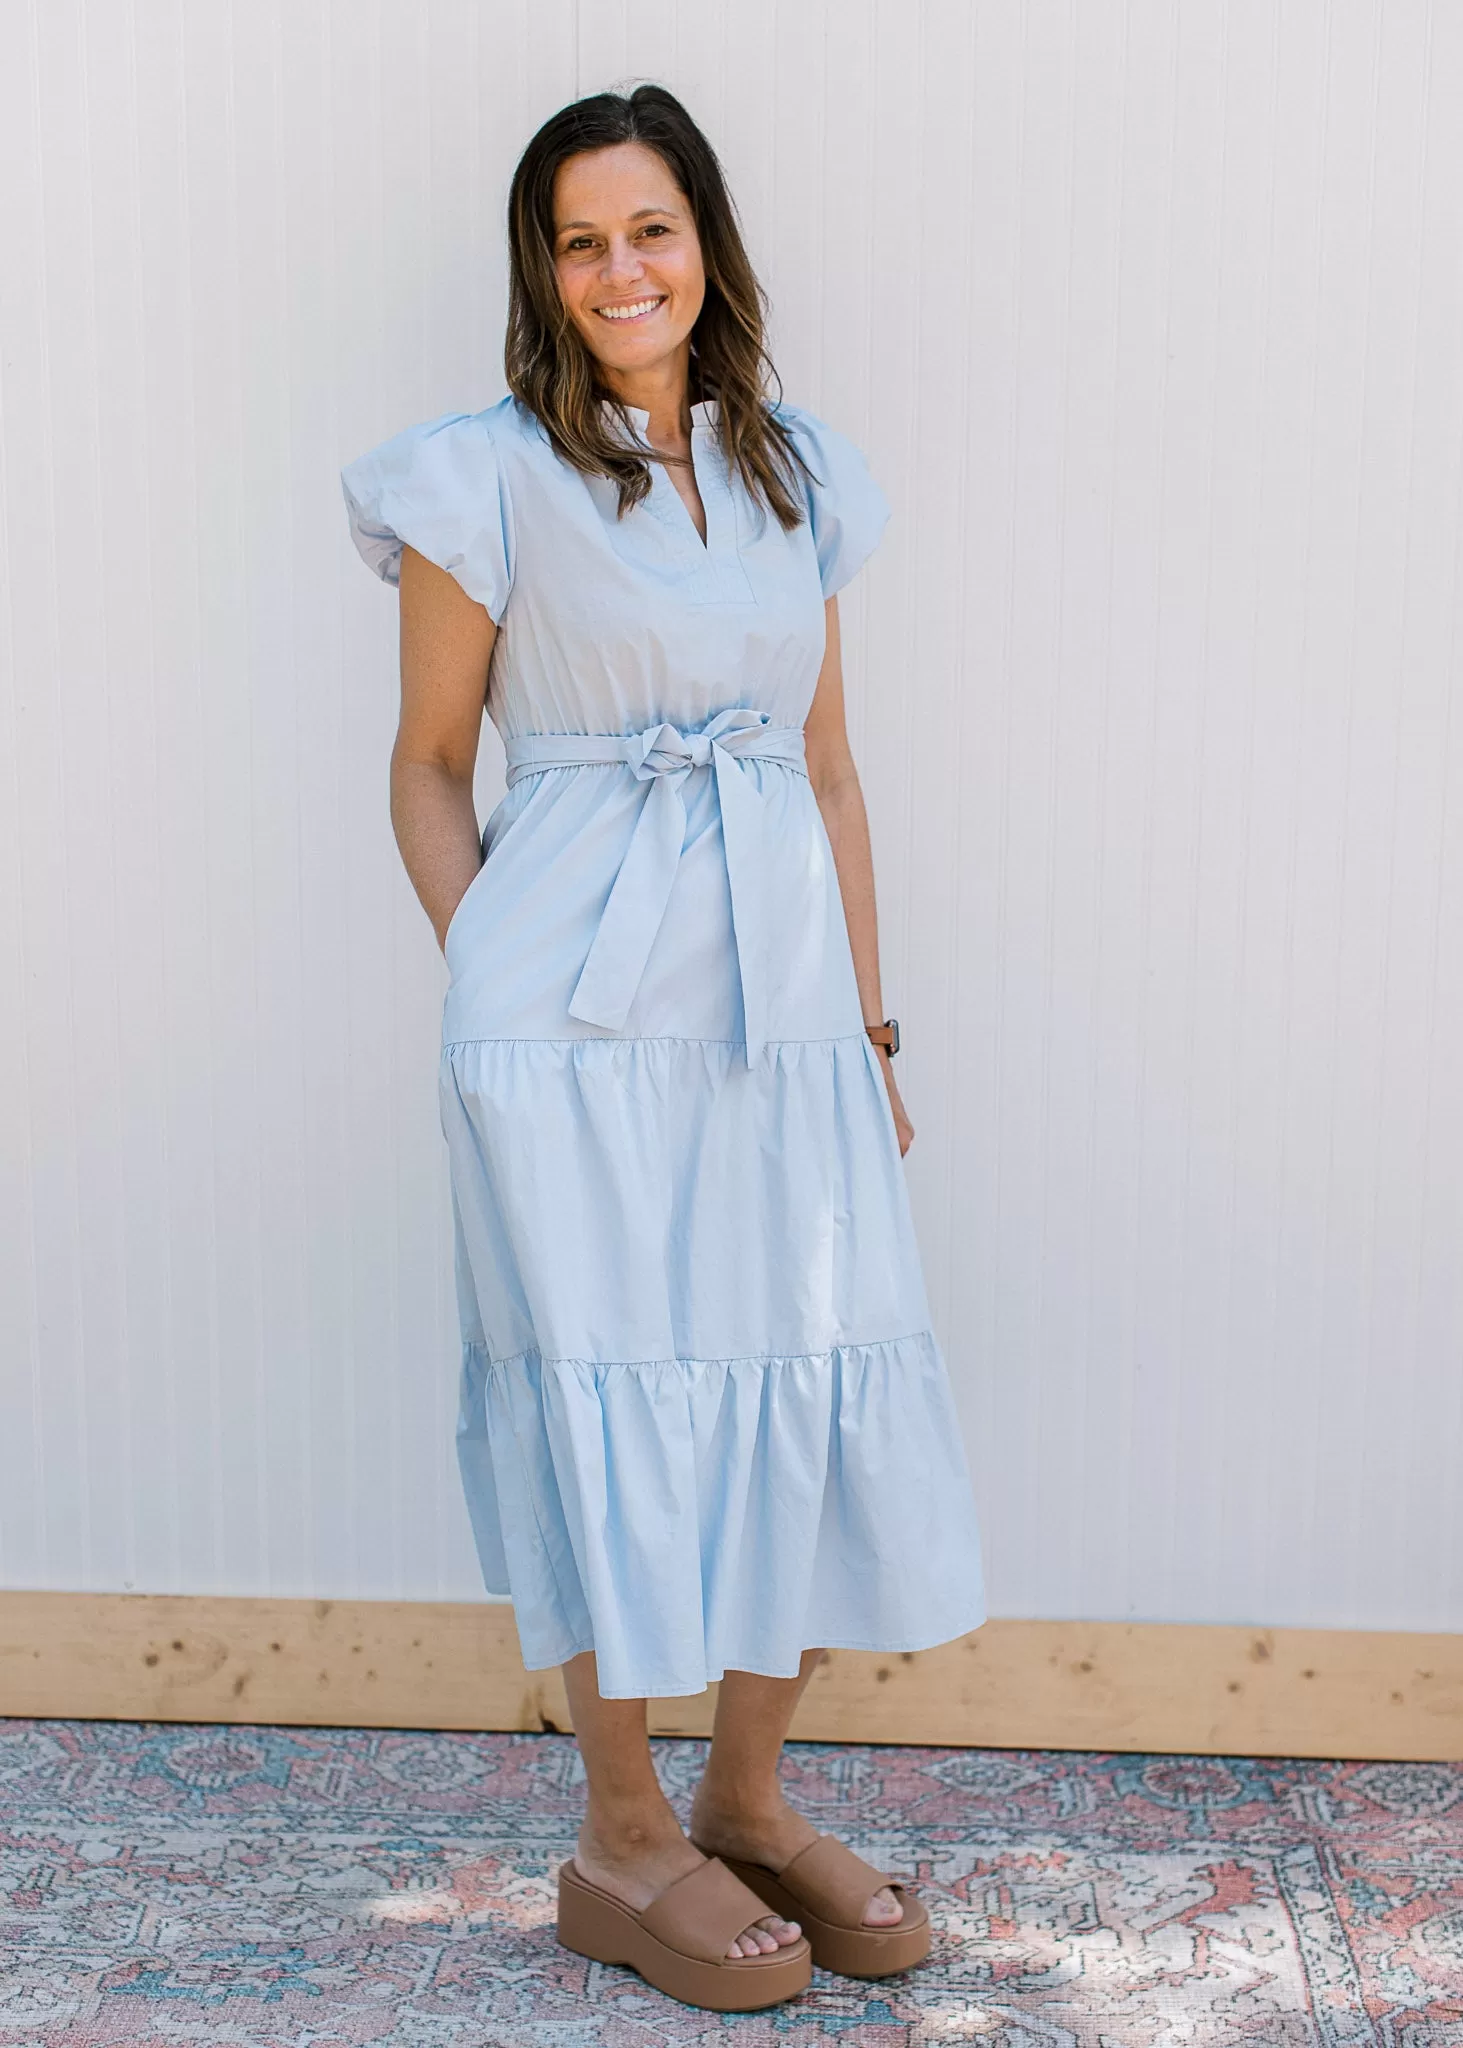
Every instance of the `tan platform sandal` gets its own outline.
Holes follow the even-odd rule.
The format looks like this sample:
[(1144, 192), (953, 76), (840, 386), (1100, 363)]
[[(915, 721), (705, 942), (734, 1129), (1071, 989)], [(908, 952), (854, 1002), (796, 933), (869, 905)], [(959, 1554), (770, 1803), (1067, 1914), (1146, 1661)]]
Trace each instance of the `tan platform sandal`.
[[(927, 1910), (898, 1879), (876, 1870), (833, 1836), (822, 1835), (779, 1871), (729, 1856), (721, 1857), (729, 1870), (756, 1893), (765, 1906), (786, 1919), (798, 1922), (809, 1941), (816, 1966), (850, 1977), (869, 1978), (896, 1974), (921, 1961), (930, 1950), (932, 1930)], [(887, 1886), (899, 1896), (904, 1916), (898, 1924), (885, 1927), (863, 1925), (863, 1915), (873, 1894)]]
[(712, 1857), (672, 1883), (639, 1913), (586, 1879), (569, 1860), (560, 1867), (558, 1878), (558, 1939), (567, 1949), (600, 1962), (630, 1966), (655, 1988), (686, 2004), (719, 2012), (746, 2012), (779, 2003), (804, 1991), (811, 1980), (812, 1952), (806, 1937), (773, 1953), (733, 1959), (725, 1951), (745, 1929), (768, 1914), (760, 1897), (732, 1874), (723, 1859)]

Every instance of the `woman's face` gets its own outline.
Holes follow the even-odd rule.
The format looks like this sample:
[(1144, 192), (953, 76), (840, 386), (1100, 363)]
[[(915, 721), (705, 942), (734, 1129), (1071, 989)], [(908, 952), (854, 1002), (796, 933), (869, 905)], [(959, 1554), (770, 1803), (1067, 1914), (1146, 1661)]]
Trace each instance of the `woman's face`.
[(592, 354), (611, 375), (638, 375), (674, 357), (688, 360), (690, 334), (703, 305), (706, 281), (700, 246), (688, 203), (661, 156), (643, 144), (629, 143), (573, 155), (559, 167), (554, 185), (555, 262), (564, 304)]

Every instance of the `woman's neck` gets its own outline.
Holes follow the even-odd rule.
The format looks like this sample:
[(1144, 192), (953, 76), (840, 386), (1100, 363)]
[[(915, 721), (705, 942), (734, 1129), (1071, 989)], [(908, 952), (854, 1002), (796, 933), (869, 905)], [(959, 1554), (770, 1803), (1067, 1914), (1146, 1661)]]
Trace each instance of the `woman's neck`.
[(648, 413), (647, 438), (654, 448), (684, 449), (689, 442), (691, 394), (689, 346), (668, 357), (637, 372), (605, 371), (603, 380), (612, 395), (626, 405)]

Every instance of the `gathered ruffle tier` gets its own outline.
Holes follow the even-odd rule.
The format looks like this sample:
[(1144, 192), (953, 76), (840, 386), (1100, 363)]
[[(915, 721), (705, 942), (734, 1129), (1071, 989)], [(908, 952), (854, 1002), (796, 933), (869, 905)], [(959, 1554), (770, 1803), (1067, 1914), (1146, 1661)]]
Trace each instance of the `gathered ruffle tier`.
[(488, 1590), (513, 1594), (525, 1666), (544, 1669), (592, 1648), (605, 1698), (694, 1695), (731, 1668), (791, 1678), (806, 1647), (917, 1651), (977, 1627), (984, 1615), (971, 1596), (971, 1529), (953, 1508), (965, 1489), (957, 1419), (933, 1338), (927, 1333), (805, 1356), (603, 1364), (526, 1355), (490, 1362), (482, 1346), (465, 1346), (458, 1439), (460, 1466)]

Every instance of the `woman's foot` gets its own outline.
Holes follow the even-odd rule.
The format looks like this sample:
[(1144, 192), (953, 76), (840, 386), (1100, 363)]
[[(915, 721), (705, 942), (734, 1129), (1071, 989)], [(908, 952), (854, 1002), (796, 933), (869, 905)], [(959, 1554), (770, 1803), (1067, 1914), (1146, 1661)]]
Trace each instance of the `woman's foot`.
[[(581, 1829), (573, 1862), (581, 1875), (639, 1913), (669, 1885), (706, 1860), (669, 1817), (664, 1826), (593, 1824), (588, 1817)], [(799, 1926), (771, 1913), (750, 1925), (728, 1948), (727, 1957), (734, 1959), (770, 1954), (799, 1940)]]
[[(734, 1857), (778, 1872), (818, 1838), (818, 1830), (794, 1810), (778, 1791), (773, 1799), (750, 1808), (745, 1801), (732, 1805), (708, 1793), (704, 1779), (693, 1803), (691, 1835), (710, 1854)], [(881, 1887), (870, 1899), (862, 1917), (864, 1926), (883, 1928), (898, 1926), (903, 1917), (903, 1907), (890, 1889)]]

